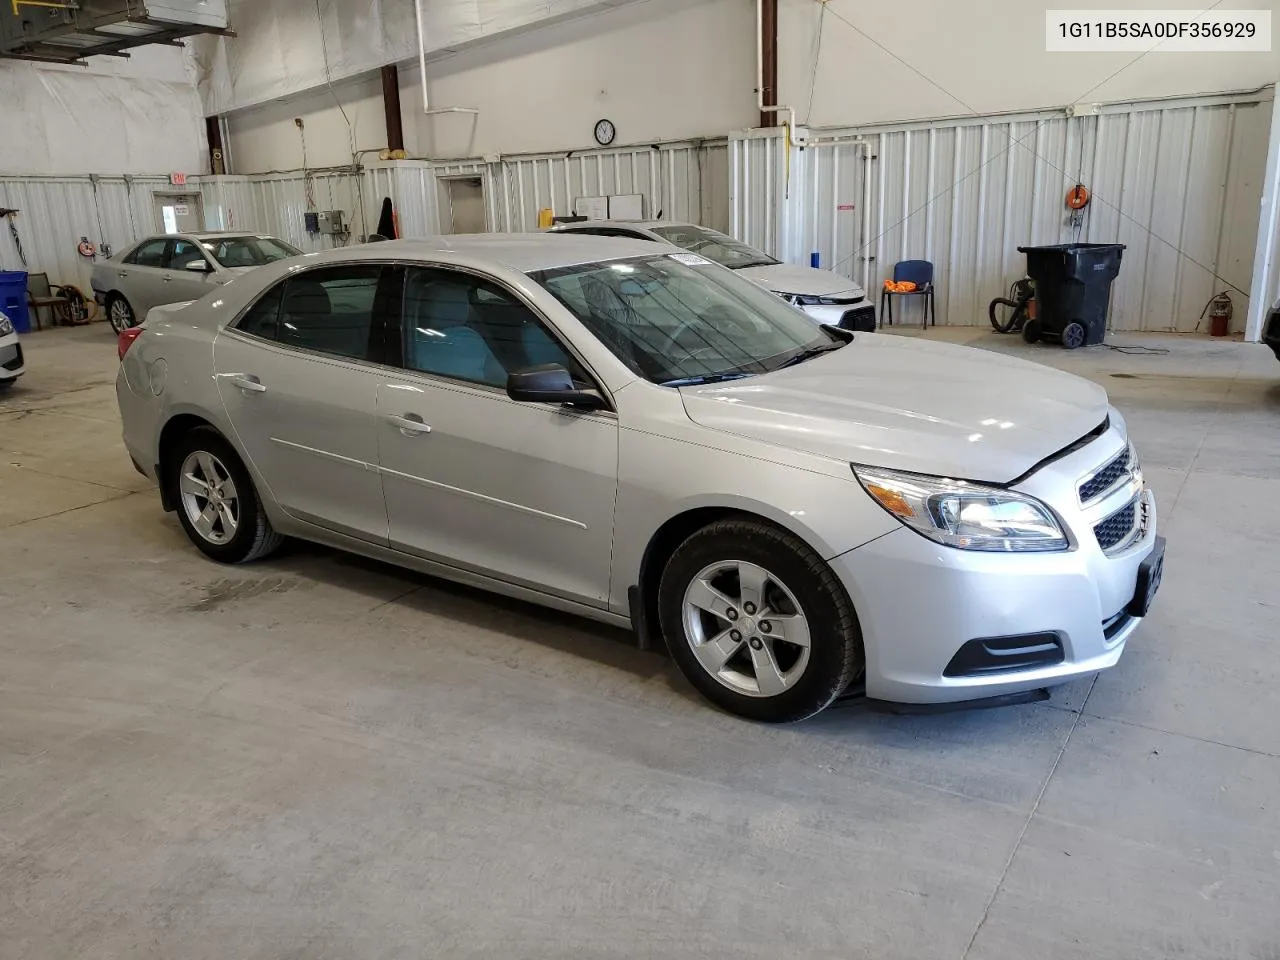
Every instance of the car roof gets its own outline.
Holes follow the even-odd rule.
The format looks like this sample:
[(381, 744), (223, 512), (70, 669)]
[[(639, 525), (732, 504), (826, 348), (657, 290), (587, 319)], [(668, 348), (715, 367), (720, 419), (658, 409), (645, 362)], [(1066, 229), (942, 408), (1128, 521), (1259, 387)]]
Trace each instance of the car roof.
[(565, 232), (570, 232), (576, 229), (581, 229), (601, 227), (616, 228), (625, 228), (652, 230), (657, 227), (696, 227), (708, 230), (690, 222), (666, 220), (590, 220), (579, 222), (558, 225)]
[(525, 234), (481, 234), (444, 236), (424, 239), (389, 241), (339, 248), (307, 256), (321, 262), (354, 259), (380, 259), (391, 257), (398, 259), (430, 261), (446, 254), (452, 262), (473, 261), (477, 264), (497, 264), (522, 273), (526, 273), (592, 262), (655, 254), (667, 246), (653, 241), (542, 232)]
[(236, 231), (215, 231), (183, 232), (168, 234), (154, 234), (140, 239), (135, 245), (160, 239), (190, 239), (202, 242), (235, 237), (248, 237), (272, 239), (279, 239), (269, 235), (250, 230), (240, 230)]

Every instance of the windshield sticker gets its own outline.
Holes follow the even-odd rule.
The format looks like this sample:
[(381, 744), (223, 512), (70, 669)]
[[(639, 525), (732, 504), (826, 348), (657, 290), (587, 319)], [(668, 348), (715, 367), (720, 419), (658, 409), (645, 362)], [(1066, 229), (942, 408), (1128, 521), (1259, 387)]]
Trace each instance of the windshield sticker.
[(677, 253), (669, 255), (669, 258), (685, 265), (691, 266), (708, 265), (712, 262), (698, 255), (689, 253)]

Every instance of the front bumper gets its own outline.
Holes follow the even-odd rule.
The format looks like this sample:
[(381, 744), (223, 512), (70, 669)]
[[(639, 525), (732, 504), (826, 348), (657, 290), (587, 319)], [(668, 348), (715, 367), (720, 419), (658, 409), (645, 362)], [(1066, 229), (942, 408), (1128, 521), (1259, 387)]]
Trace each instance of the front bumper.
[[(848, 591), (860, 619), (866, 656), (866, 697), (906, 704), (946, 703), (1008, 695), (1065, 683), (1115, 666), (1140, 619), (1132, 614), (1141, 566), (1157, 545), (1155, 502), (1149, 489), (1141, 488), (1138, 501), (1145, 517), (1139, 537), (1116, 553), (1106, 554), (1093, 536), (1093, 526), (1133, 494), (1123, 489), (1088, 508), (1058, 509), (1073, 538), (1073, 549), (1058, 553), (1003, 554), (959, 550), (935, 543), (904, 527), (830, 561)], [(1071, 502), (1075, 502), (1074, 479), (1083, 474), (1072, 456), (1017, 487), (1058, 507), (1064, 500), (1044, 496), (1044, 487), (1061, 487), (1063, 477), (1070, 477)], [(977, 641), (1009, 660), (1010, 669), (963, 669)]]
[(0, 338), (0, 380), (13, 380), (25, 373), (25, 362), (22, 348), (16, 333)]
[(819, 305), (802, 305), (797, 307), (818, 323), (851, 329), (875, 330), (875, 307), (865, 299), (854, 303)]

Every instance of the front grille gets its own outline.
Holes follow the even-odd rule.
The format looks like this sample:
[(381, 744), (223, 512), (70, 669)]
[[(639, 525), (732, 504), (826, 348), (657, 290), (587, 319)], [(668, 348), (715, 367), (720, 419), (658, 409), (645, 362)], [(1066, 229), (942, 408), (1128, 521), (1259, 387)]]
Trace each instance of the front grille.
[(1082, 505), (1086, 505), (1100, 497), (1130, 475), (1133, 467), (1130, 450), (1127, 448), (1116, 457), (1101, 468), (1079, 487), (1079, 497)]
[(817, 303), (824, 305), (851, 306), (856, 304), (865, 303), (865, 297), (819, 297)]
[(1137, 499), (1112, 514), (1093, 528), (1100, 547), (1105, 551), (1112, 549), (1125, 540), (1133, 530), (1137, 517)]
[(0, 357), (2, 357), (12, 349), (14, 357), (5, 359), (0, 364), (5, 370), (14, 371), (21, 369), (23, 365), (23, 354), (21, 344), (15, 344), (10, 348), (0, 349)]
[(876, 326), (875, 308), (868, 305), (845, 311), (839, 323), (842, 329), (865, 332), (875, 332)]

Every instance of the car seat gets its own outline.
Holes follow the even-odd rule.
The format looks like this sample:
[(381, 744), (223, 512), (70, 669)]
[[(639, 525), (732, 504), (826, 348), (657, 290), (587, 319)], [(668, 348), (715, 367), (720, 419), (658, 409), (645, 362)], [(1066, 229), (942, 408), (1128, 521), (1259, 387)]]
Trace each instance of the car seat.
[(471, 318), (471, 307), (466, 286), (455, 282), (442, 280), (428, 283), (416, 299), (412, 299), (410, 365), (423, 372), (496, 385), (505, 382), (507, 373), (483, 337), (468, 324)]

